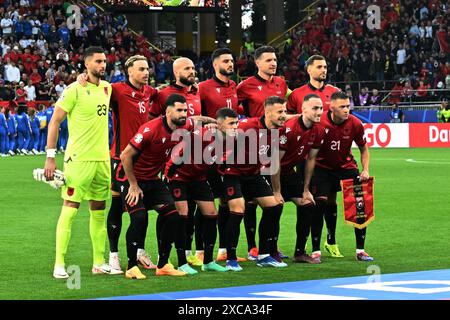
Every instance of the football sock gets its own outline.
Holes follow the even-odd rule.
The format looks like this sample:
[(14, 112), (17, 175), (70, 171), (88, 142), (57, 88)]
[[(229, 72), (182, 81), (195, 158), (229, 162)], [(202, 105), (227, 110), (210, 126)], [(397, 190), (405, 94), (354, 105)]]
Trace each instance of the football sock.
[(366, 228), (361, 229), (355, 228), (354, 231), (355, 229), (356, 247), (358, 249), (364, 249), (366, 233)]
[(197, 207), (196, 203), (193, 201), (188, 201), (188, 214), (186, 222), (186, 241), (185, 246), (186, 250), (191, 250), (192, 248), (192, 243), (194, 232), (194, 213)]
[(100, 265), (104, 263), (105, 244), (107, 235), (106, 224), (106, 210), (89, 210), (90, 216), (89, 230), (92, 243), (93, 253), (93, 265)]
[(204, 243), (204, 254), (203, 265), (213, 261), (213, 251), (217, 236), (217, 215), (208, 215), (203, 217), (202, 222), (203, 223), (202, 227)]
[(117, 196), (113, 196), (112, 199), (110, 208), (108, 213), (107, 222), (107, 230), (110, 248), (110, 252), (118, 252), (118, 244), (121, 231), (122, 223), (123, 205), (121, 197)]
[(218, 218), (218, 223), (219, 243), (219, 248), (226, 248), (227, 244), (226, 235), (226, 228), (230, 213), (228, 205), (219, 205)]
[(64, 260), (67, 250), (71, 234), (71, 229), (74, 217), (76, 216), (78, 209), (66, 206), (62, 206), (61, 212), (58, 221), (56, 231), (56, 255), (55, 266), (65, 266), (65, 260)]
[(275, 252), (276, 254), (278, 251), (278, 240), (280, 232), (280, 223), (281, 217), (283, 210), (283, 205), (279, 205), (275, 207), (274, 211), (275, 225), (274, 223), (275, 228), (274, 229), (274, 233), (273, 244)]
[(227, 260), (237, 260), (236, 250), (238, 243), (240, 232), (240, 225), (243, 218), (244, 213), (234, 212), (230, 211), (229, 219), (228, 219), (226, 231), (227, 233), (227, 237), (228, 242), (226, 247), (227, 249)]
[(297, 215), (296, 232), (297, 236), (296, 240), (295, 255), (305, 254), (305, 248), (309, 234), (311, 226), (312, 217), (315, 209), (313, 205), (309, 205), (305, 206), (296, 206)]
[(203, 234), (203, 229), (202, 231), (204, 217), (199, 208), (197, 207), (194, 218), (195, 232), (195, 239), (196, 251), (203, 250), (204, 250), (204, 240), (202, 236)]
[(259, 255), (269, 254), (273, 255), (277, 253), (277, 250), (275, 242), (276, 223), (276, 219), (279, 210), (282, 210), (282, 205), (278, 205), (276, 206), (263, 208), (258, 230), (259, 234)]
[(320, 247), (321, 237), (323, 226), (324, 214), (326, 203), (322, 201), (317, 201), (315, 207), (314, 212), (312, 218), (311, 230), (312, 246), (312, 251), (320, 251)]
[(337, 221), (337, 204), (327, 204), (326, 207), (325, 216), (325, 220), (327, 228), (327, 243), (333, 246), (336, 242), (335, 237)]
[(181, 219), (178, 213), (173, 205), (167, 205), (157, 210), (159, 215), (160, 221), (160, 230), (159, 253), (159, 258), (157, 267), (160, 268), (164, 267), (168, 262), (172, 245), (175, 240), (177, 230), (179, 226), (178, 220)]
[(244, 223), (247, 241), (248, 249), (248, 251), (254, 247), (256, 247), (256, 240), (255, 242), (256, 232), (257, 218), (256, 213), (257, 209), (257, 205), (253, 203), (246, 202), (245, 205)]
[(187, 263), (185, 249), (184, 244), (185, 246), (186, 238), (186, 226), (187, 216), (180, 215), (180, 217), (178, 220), (178, 225), (176, 233), (175, 242), (175, 246), (177, 254), (178, 260), (178, 266), (181, 266)]
[(142, 237), (142, 235), (147, 227), (148, 219), (148, 214), (145, 210), (138, 210), (130, 214), (130, 224), (127, 231), (126, 236), (126, 242), (128, 262), (128, 270), (137, 265), (137, 254), (139, 246), (139, 242)]

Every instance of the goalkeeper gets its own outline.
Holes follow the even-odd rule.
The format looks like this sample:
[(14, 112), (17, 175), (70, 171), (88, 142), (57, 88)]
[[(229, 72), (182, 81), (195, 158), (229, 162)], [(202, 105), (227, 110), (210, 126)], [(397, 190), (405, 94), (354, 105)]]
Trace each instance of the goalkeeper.
[(76, 82), (66, 88), (57, 102), (48, 130), (47, 147), (47, 155), (44, 174), (47, 180), (53, 180), (56, 167), (55, 157), (59, 125), (67, 115), (68, 121), (69, 138), (64, 160), (64, 173), (66, 182), (61, 191), (64, 200), (56, 230), (56, 257), (53, 275), (56, 278), (68, 278), (65, 266), (65, 257), (70, 239), (72, 223), (82, 200), (89, 200), (90, 221), (89, 228), (93, 250), (93, 274), (111, 274), (111, 269), (105, 262), (104, 258), (106, 235), (106, 224), (105, 201), (110, 195), (110, 168), (108, 134), (108, 112), (111, 93), (111, 85), (100, 78), (105, 75), (106, 57), (102, 48), (98, 47), (90, 47), (85, 52), (84, 60), (88, 75), (87, 86), (83, 87)]

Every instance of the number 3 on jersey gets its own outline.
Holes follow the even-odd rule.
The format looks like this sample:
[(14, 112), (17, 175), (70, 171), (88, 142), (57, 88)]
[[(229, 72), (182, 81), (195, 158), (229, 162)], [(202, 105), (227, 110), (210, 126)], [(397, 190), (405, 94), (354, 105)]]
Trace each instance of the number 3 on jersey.
[(337, 151), (335, 150), (340, 150), (340, 143), (341, 141), (339, 140), (337, 141), (331, 141), (331, 150)]

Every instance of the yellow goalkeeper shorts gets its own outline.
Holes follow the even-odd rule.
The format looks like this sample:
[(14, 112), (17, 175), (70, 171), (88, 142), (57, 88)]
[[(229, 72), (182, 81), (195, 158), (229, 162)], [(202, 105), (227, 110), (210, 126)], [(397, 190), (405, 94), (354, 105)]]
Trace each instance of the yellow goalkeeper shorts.
[(110, 198), (110, 190), (111, 178), (110, 161), (85, 161), (75, 162), (71, 161), (64, 164), (64, 172), (66, 179), (66, 183), (62, 188), (61, 195), (64, 200), (67, 200), (80, 203), (83, 199), (86, 200), (103, 201)]

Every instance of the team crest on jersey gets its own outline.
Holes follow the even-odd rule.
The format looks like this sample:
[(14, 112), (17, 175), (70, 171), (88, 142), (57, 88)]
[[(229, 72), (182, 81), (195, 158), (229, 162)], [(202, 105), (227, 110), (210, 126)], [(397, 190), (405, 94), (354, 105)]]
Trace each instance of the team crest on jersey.
[(137, 144), (141, 143), (143, 139), (143, 135), (139, 133), (135, 136), (134, 140)]
[(134, 98), (136, 93), (133, 91), (132, 94), (133, 99)]
[(327, 127), (325, 130), (326, 135), (327, 133), (328, 135), (329, 130)]
[(104, 87), (104, 92), (107, 96), (108, 94), (108, 87)]
[(180, 198), (181, 194), (181, 190), (180, 188), (177, 188), (173, 189), (173, 194), (175, 198)]
[(286, 133), (289, 133), (291, 130), (291, 128), (289, 127), (286, 128)]
[(216, 88), (217, 91), (220, 95), (220, 88)]
[(261, 92), (262, 90), (262, 86), (258, 86), (258, 88)]
[(280, 144), (286, 144), (287, 140), (287, 137), (285, 135), (281, 135), (283, 136), (280, 136)]
[(74, 192), (74, 188), (72, 187), (68, 187), (67, 191), (67, 195), (69, 196), (73, 196)]
[(232, 196), (234, 193), (234, 187), (230, 186), (232, 187), (228, 187), (227, 190), (227, 194), (228, 196)]
[(86, 91), (89, 96), (90, 94), (90, 90), (88, 88)]

